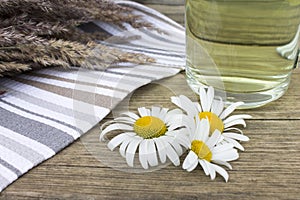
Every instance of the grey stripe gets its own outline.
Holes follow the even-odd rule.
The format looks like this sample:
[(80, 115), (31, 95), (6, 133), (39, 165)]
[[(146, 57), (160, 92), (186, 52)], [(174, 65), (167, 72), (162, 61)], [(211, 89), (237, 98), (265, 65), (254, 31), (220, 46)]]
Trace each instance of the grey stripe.
[[(116, 65), (111, 65), (109, 69), (108, 67), (104, 72), (110, 74), (122, 75), (127, 77), (140, 78), (146, 79), (150, 81), (152, 80), (156, 80), (157, 79), (152, 76), (148, 76), (142, 75), (129, 74), (120, 72), (109, 71), (112, 69), (116, 68), (120, 68), (120, 65), (119, 67), (116, 63)], [(55, 68), (54, 69), (58, 71), (64, 70), (66, 69)], [(132, 82), (129, 81), (129, 83), (133, 84), (132, 83)], [(133, 67), (132, 69), (134, 69)]]
[(4, 136), (0, 135), (0, 145), (1, 145), (20, 155), (30, 161), (35, 165), (36, 165), (42, 161), (45, 160), (45, 157), (37, 152), (15, 141), (11, 139)]
[(60, 124), (68, 127), (75, 130), (81, 134), (83, 134), (83, 131), (80, 129), (74, 126), (69, 124), (62, 121), (56, 120), (58, 119), (53, 119), (53, 118), (42, 115), (28, 110), (11, 103), (6, 101), (7, 100), (0, 99), (0, 102), (4, 103), (18, 109), (31, 114), (39, 117), (53, 121)]
[[(122, 49), (130, 50), (142, 53), (146, 53), (150, 54), (163, 56), (168, 57), (183, 58), (180, 56), (178, 56), (183, 54), (183, 52), (178, 52), (178, 54), (173, 54), (177, 52), (176, 51), (172, 51), (173, 53), (171, 53), (165, 50), (148, 47), (146, 49), (145, 46), (142, 46), (134, 44), (127, 45), (125, 44), (119, 44), (109, 43), (104, 41), (100, 41), (98, 42), (106, 46), (112, 47), (116, 47)], [(184, 47), (185, 46), (181, 47), (184, 48)]]
[(7, 91), (8, 89), (7, 95), (10, 95), (33, 104), (59, 113), (62, 113), (68, 116), (73, 117), (75, 116), (76, 118), (77, 119), (89, 122), (94, 121), (96, 120), (94, 116), (77, 111), (58, 105), (45, 100), (34, 97), (22, 92), (14, 90), (13, 87), (9, 86), (11, 87), (4, 87)]
[(5, 178), (4, 177), (0, 175), (0, 193), (1, 191), (1, 190), (7, 187), (10, 183), (10, 181)]
[(1, 164), (16, 174), (18, 177), (22, 175), (22, 172), (20, 171), (16, 168), (10, 164), (0, 158), (0, 164)]
[[(94, 76), (99, 77), (97, 78), (101, 77), (101, 80), (113, 81), (118, 84), (113, 87), (114, 88), (121, 87), (121, 85), (126, 84), (126, 85), (130, 85), (130, 90), (124, 91), (128, 94), (133, 90), (145, 84), (150, 82), (150, 80), (148, 79), (141, 79), (137, 81), (135, 80), (129, 79), (125, 79), (126, 76), (116, 77), (109, 77), (106, 75), (111, 74), (112, 76), (112, 73), (110, 73), (107, 71), (97, 74), (96, 72), (93, 72)], [(92, 74), (90, 73), (82, 72), (84, 73), (79, 73), (78, 78), (80, 79), (84, 79), (85, 76), (86, 78), (88, 74)], [(95, 83), (97, 80), (98, 79), (95, 79)], [(114, 74), (115, 76), (117, 75), (115, 74)]]
[[(29, 75), (41, 78), (51, 79), (54, 80), (61, 81), (69, 83), (78, 84), (101, 88), (108, 89), (116, 91), (125, 92), (129, 93), (130, 91), (130, 90), (123, 88), (123, 89), (115, 87), (113, 87), (110, 85), (105, 85), (97, 82), (100, 80), (104, 80), (102, 78), (100, 79), (98, 78), (102, 76), (101, 75), (96, 77), (97, 76), (82, 76), (79, 72), (77, 76), (78, 76), (77, 79), (71, 79), (65, 78), (58, 76), (50, 74), (43, 73), (39, 73), (39, 71), (34, 71), (29, 74)], [(86, 79), (88, 78), (90, 82), (87, 82)]]
[(47, 146), (56, 152), (57, 152), (74, 141), (73, 137), (64, 132), (60, 130), (40, 122), (29, 119), (6, 110), (0, 107), (0, 125), (15, 132), (37, 141)]

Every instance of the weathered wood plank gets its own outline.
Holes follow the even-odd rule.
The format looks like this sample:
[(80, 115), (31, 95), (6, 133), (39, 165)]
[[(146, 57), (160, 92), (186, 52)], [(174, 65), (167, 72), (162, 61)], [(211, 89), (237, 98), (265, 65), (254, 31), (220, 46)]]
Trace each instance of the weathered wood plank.
[[(77, 142), (53, 158), (33, 170), (20, 179), (3, 193), (2, 197), (10, 197), (14, 199), (23, 199), (44, 196), (50, 198), (94, 199), (103, 198), (113, 199), (121, 197), (125, 199), (137, 199), (141, 198), (150, 199), (167, 199), (171, 198), (182, 199), (186, 199), (207, 198), (216, 199), (223, 197), (230, 199), (277, 198), (282, 198), (297, 199), (300, 181), (299, 176), (300, 169), (299, 142), (298, 131), (300, 127), (300, 123), (292, 120), (287, 121), (269, 120), (265, 121), (257, 120), (251, 120), (245, 132), (251, 138), (250, 142), (244, 144), (246, 151), (240, 153), (240, 158), (237, 162), (232, 162), (234, 169), (229, 171), (230, 175), (230, 182), (226, 184), (219, 175), (214, 182), (204, 175), (202, 171), (198, 170), (188, 173), (171, 165), (166, 168), (150, 173), (146, 173), (132, 174), (114, 170), (105, 166), (87, 152), (84, 145), (81, 140)], [(99, 131), (95, 128), (86, 137), (86, 141), (90, 141), (91, 145), (96, 144)], [(281, 130), (286, 130), (285, 134)]]

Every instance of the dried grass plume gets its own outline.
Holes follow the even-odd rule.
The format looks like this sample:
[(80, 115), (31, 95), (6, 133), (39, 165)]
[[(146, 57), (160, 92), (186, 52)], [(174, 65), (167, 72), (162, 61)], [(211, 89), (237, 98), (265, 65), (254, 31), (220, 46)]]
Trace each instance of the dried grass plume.
[(95, 39), (104, 39), (108, 36), (104, 33), (86, 33), (79, 29), (77, 26), (96, 20), (112, 23), (124, 28), (122, 24), (125, 22), (130, 24), (136, 28), (146, 27), (147, 28), (153, 28), (151, 24), (144, 22), (140, 17), (133, 14), (131, 9), (117, 5), (113, 1), (103, 0), (4, 0), (0, 0), (0, 75), (9, 74), (16, 72), (20, 72), (36, 68), (54, 66), (65, 67), (76, 66), (90, 68), (101, 67), (114, 62), (127, 62), (140, 63), (153, 62), (154, 60), (144, 55), (127, 53), (95, 43)]

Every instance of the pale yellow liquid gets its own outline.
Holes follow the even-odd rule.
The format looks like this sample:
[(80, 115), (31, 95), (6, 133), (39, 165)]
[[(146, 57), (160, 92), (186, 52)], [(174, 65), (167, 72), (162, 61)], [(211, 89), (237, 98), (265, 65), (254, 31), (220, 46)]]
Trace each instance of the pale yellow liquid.
[(298, 51), (298, 44), (291, 46), (286, 54), (282, 55), (278, 52), (278, 47), (284, 46), (292, 42), (297, 36), (297, 32), (300, 19), (300, 0), (190, 0), (186, 0), (187, 59), (187, 79), (191, 87), (196, 91), (200, 85), (212, 85), (217, 89), (226, 91), (229, 100), (236, 101), (243, 101), (247, 103), (246, 107), (256, 107), (278, 98), (284, 93), (288, 86), (291, 72), (295, 64), (296, 56), (289, 57), (292, 52)]

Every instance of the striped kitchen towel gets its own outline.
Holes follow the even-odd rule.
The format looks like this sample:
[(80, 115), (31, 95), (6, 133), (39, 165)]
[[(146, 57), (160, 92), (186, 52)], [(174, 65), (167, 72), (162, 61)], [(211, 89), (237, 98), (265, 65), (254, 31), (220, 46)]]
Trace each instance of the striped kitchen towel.
[[(138, 39), (120, 43), (109, 40), (101, 43), (105, 45), (114, 47), (130, 52), (143, 53), (156, 59), (156, 63), (145, 65), (134, 65), (124, 64), (108, 68), (102, 71), (73, 68), (67, 70), (58, 68), (41, 69), (9, 78), (0, 78), (0, 91), (7, 91), (0, 95), (0, 192), (23, 174), (35, 166), (54, 155), (77, 139), (98, 123), (123, 99), (131, 92), (139, 87), (156, 80), (174, 75), (184, 68), (185, 63), (184, 58), (184, 28), (160, 13), (139, 4), (127, 1), (118, 1), (119, 4), (133, 8), (135, 13), (143, 16), (148, 21), (156, 25), (163, 33), (142, 29), (136, 30), (126, 24), (129, 31), (125, 33), (138, 36)], [(125, 36), (124, 31), (115, 26), (100, 22), (94, 22), (98, 27), (112, 35)]]

